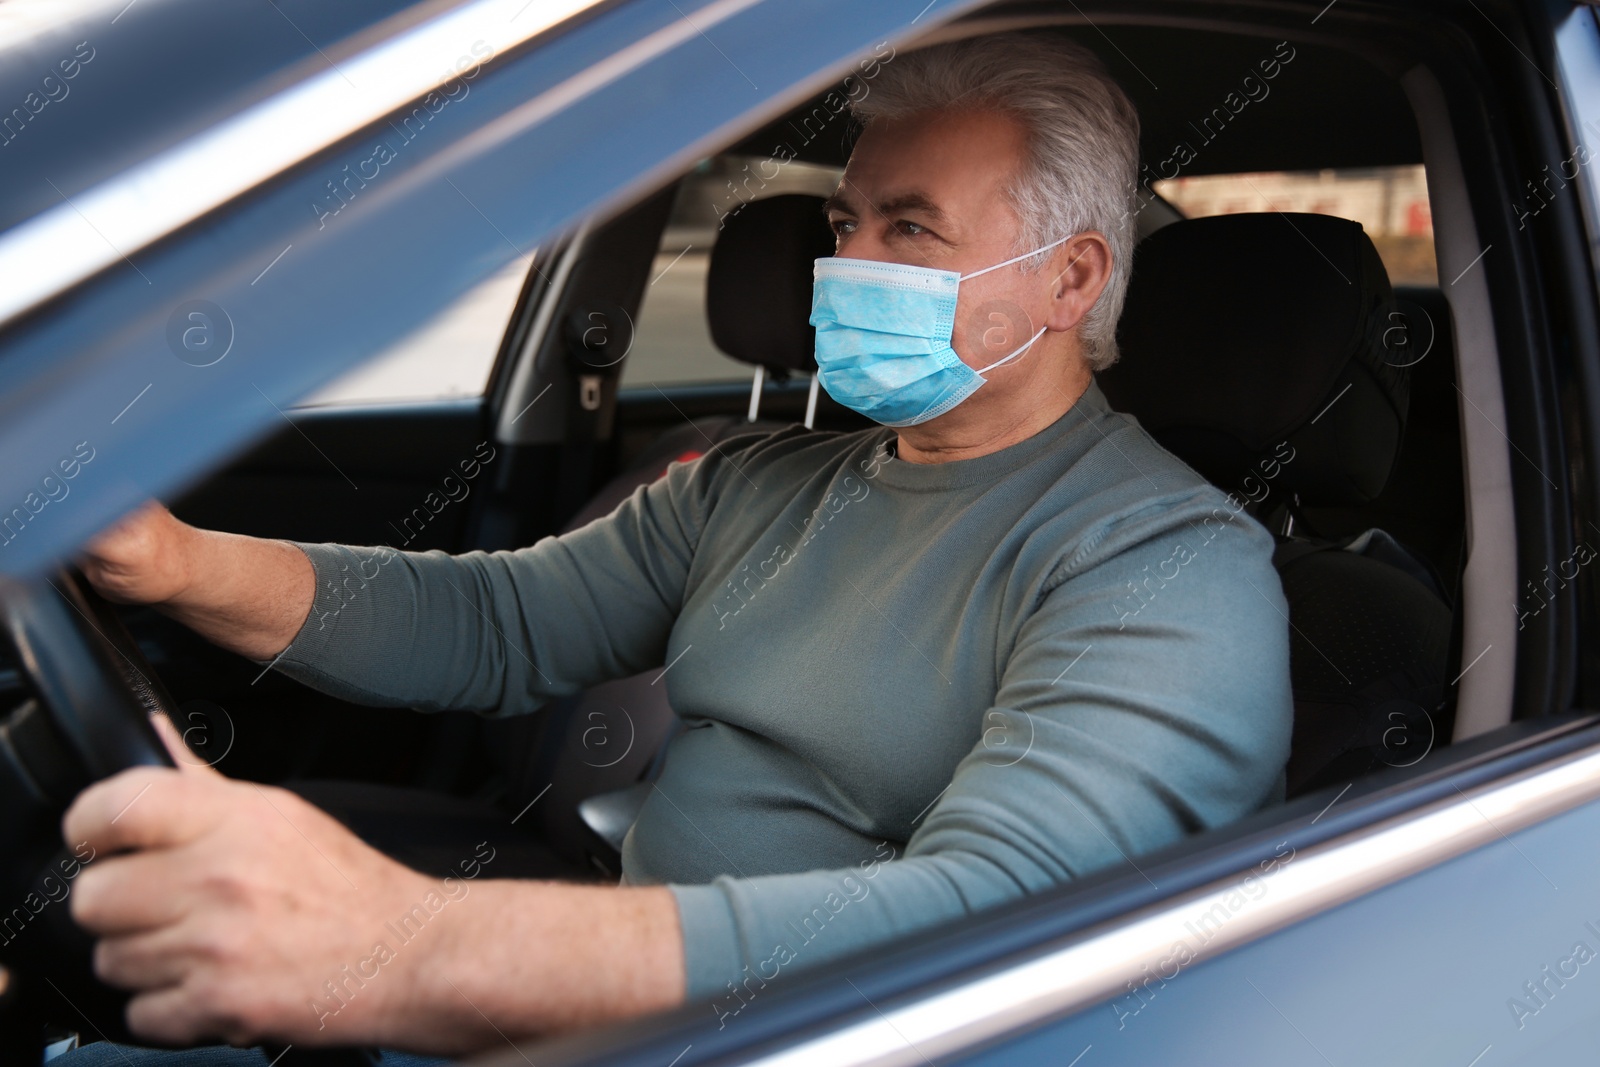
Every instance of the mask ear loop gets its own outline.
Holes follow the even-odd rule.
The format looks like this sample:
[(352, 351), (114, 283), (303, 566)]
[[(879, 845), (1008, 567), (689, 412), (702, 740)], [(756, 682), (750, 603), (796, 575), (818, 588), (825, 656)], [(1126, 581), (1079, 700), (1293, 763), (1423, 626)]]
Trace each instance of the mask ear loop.
[[(962, 281), (990, 272), (1031, 257), (1054, 248), (1078, 235), (1073, 233), (1039, 248), (970, 274), (960, 276)], [(1025, 344), (1009, 355), (977, 371), (981, 375), (1022, 355), (1046, 332), (1047, 326), (1042, 328)]]
[(982, 275), (1047, 251), (1079, 235), (1074, 233), (1036, 249), (1025, 253), (989, 267), (961, 276), (959, 280), (964, 281)]
[(1024, 354), (1046, 331), (1047, 327), (1042, 328), (1026, 343), (1011, 354), (975, 372), (981, 375)]

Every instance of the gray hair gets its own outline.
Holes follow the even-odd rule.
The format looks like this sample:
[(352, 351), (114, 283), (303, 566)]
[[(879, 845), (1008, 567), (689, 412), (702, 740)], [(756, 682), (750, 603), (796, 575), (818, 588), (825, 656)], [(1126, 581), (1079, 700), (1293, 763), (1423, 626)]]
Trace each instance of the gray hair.
[[(1139, 154), (1139, 121), (1134, 105), (1091, 50), (1061, 37), (1008, 33), (936, 45), (899, 56), (884, 65), (868, 91), (852, 103), (852, 115), (863, 124), (934, 110), (993, 108), (1014, 115), (1028, 131), (1029, 158), (1007, 191), (1022, 224), (1015, 248), (1017, 254), (1071, 234), (1095, 230), (1105, 235), (1111, 249), (1113, 273), (1078, 329), (1087, 364), (1095, 372), (1111, 366), (1118, 357), (1116, 331), (1130, 274), (1134, 234), (1132, 201), (1136, 188)], [(1038, 270), (1048, 261), (1048, 254), (1022, 262), (1023, 269)]]

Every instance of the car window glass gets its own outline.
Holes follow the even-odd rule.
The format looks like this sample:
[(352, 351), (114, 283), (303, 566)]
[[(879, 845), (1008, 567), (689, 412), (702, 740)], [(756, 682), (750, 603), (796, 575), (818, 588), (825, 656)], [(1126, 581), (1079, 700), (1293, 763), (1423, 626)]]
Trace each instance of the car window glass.
[(361, 366), (339, 378), (296, 405), (303, 406), (445, 399), (482, 395), (530, 262), (527, 257), (519, 257), (477, 284), (442, 312)]
[(843, 169), (780, 159), (726, 155), (702, 161), (682, 180), (652, 268), (639, 312), (634, 342), (623, 370), (622, 386), (633, 387), (694, 382), (747, 381), (753, 369), (721, 353), (712, 341), (705, 311), (706, 280), (711, 250), (723, 219), (750, 201), (787, 193), (831, 196)]
[(1241, 212), (1280, 211), (1334, 215), (1360, 222), (1377, 249), (1394, 285), (1438, 286), (1430, 207), (1423, 165), (1180, 177), (1151, 183), (1155, 191), (1188, 218)]

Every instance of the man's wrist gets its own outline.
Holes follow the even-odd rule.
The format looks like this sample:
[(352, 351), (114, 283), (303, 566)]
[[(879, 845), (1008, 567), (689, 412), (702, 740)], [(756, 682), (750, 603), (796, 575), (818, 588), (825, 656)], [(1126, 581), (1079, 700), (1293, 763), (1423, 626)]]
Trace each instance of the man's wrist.
[[(399, 952), (417, 949), (383, 1012), (381, 1044), (437, 1054), (464, 1055), (490, 1048), (507, 1038), (530, 1037), (545, 1029), (541, 1011), (546, 1002), (545, 982), (552, 972), (541, 965), (548, 957), (540, 899), (543, 883), (502, 880), (476, 882), (452, 878), (437, 881), (423, 878), (418, 890), (420, 902), (431, 891), (440, 910), (427, 937), (418, 937)], [(507, 967), (506, 941), (516, 940), (518, 961), (514, 971)]]
[(206, 565), (205, 555), (209, 547), (205, 532), (173, 517), (168, 533), (168, 542), (163, 553), (165, 566), (168, 573), (166, 584), (174, 591), (152, 606), (182, 610), (193, 597), (197, 573), (203, 573)]
[(461, 879), (468, 893), (439, 910), (437, 936), (417, 940), (418, 952), (384, 1018), (386, 1044), (440, 1054), (463, 1054), (503, 1045), (506, 1040), (558, 1033), (674, 1007), (683, 1001), (682, 940), (674, 901), (665, 887), (622, 887), (498, 879), (475, 882)]

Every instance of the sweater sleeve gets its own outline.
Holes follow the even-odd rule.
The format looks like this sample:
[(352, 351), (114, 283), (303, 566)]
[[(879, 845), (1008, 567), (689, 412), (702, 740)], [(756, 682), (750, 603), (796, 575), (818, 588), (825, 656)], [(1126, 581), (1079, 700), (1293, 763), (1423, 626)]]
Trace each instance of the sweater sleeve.
[(365, 705), (470, 710), (494, 717), (535, 710), (549, 700), (659, 665), (684, 597), (688, 571), (716, 483), (729, 459), (715, 450), (690, 462), (673, 462), (659, 480), (639, 488), (608, 515), (571, 532), (517, 550), (452, 554), (294, 542), (314, 564), (317, 592), (311, 611), (276, 665), (285, 674), (331, 695)]
[(1198, 509), (1167, 509), (1165, 515), (1124, 524), (1078, 552), (1098, 561), (1079, 571), (1070, 559), (1057, 568), (1009, 650), (992, 707), (982, 711), (983, 734), (904, 844), (885, 841), (838, 869), (738, 878), (723, 875), (704, 885), (672, 885), (684, 932), (689, 999), (711, 999), (719, 1017), (738, 1011), (745, 998), (776, 977), (1069, 880), (1173, 842), (1189, 832), (1223, 825), (1280, 797), (1292, 723), (1286, 603), (1271, 561), (1271, 535), (1242, 512), (1221, 521)]

